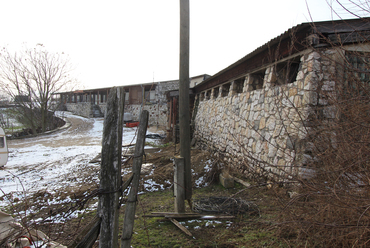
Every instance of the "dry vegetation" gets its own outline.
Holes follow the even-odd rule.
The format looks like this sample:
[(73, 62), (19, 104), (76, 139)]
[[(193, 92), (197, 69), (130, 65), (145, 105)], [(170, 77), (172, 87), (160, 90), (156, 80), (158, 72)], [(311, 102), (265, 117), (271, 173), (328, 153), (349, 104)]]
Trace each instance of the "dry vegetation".
[[(252, 186), (246, 187), (236, 183), (234, 188), (226, 189), (218, 184), (218, 173), (225, 165), (208, 153), (197, 150), (192, 150), (192, 160), (195, 164), (193, 182), (204, 176), (203, 184), (195, 185), (194, 200), (213, 196), (240, 199), (257, 205), (258, 211), (246, 212), (240, 211), (235, 214), (235, 219), (218, 221), (188, 220), (181, 223), (192, 233), (192, 237), (188, 237), (170, 222), (157, 218), (146, 218), (142, 216), (154, 212), (173, 211), (174, 200), (172, 191), (173, 173), (173, 165), (171, 158), (176, 154), (174, 146), (161, 147), (161, 152), (147, 155), (146, 162), (155, 164), (154, 173), (143, 176), (143, 181), (151, 179), (156, 182), (155, 188), (165, 187), (153, 192), (147, 192), (139, 196), (136, 221), (132, 243), (132, 247), (370, 247), (370, 172), (369, 168), (370, 154), (370, 76), (369, 69), (370, 53), (357, 52), (347, 56), (343, 53), (342, 62), (337, 64), (336, 71), (330, 77), (329, 81), (337, 82), (332, 91), (320, 90), (316, 92), (325, 99), (326, 104), (316, 106), (310, 117), (310, 123), (305, 124), (308, 131), (305, 143), (306, 167), (311, 169), (310, 177), (294, 177), (289, 181), (268, 181), (264, 178), (251, 181)], [(37, 223), (37, 227), (64, 244), (71, 242), (82, 228), (95, 216), (95, 210), (82, 212), (78, 217), (61, 224), (46, 221), (66, 207), (47, 204), (39, 217), (44, 220)], [(85, 200), (96, 201), (97, 197), (93, 191), (98, 185), (91, 185), (71, 192), (71, 205), (69, 209), (86, 209), (87, 205)], [(329, 108), (335, 113), (335, 118), (329, 120), (322, 117), (322, 112)], [(8, 210), (17, 212), (26, 207), (23, 203), (16, 203)], [(212, 169), (205, 172), (206, 162), (211, 159)], [(43, 194), (43, 199), (56, 196)], [(344, 48), (335, 44), (331, 44), (339, 50)], [(34, 195), (31, 199), (36, 199), (41, 195)], [(120, 215), (123, 219), (124, 206)], [(362, 5), (365, 9), (369, 10), (368, 6)], [(368, 42), (365, 36), (363, 42)], [(23, 223), (30, 223), (30, 219)]]

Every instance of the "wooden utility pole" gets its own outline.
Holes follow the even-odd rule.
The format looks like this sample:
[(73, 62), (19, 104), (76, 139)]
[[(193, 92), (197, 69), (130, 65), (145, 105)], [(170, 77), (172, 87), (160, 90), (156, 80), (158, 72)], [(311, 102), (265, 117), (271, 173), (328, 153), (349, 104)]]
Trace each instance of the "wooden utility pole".
[(132, 172), (133, 172), (133, 177), (129, 194), (127, 200), (124, 219), (123, 230), (121, 241), (121, 248), (130, 248), (131, 239), (133, 231), (135, 215), (137, 196), (139, 185), (140, 175), (142, 163), (142, 159), (144, 154), (145, 139), (147, 128), (148, 122), (148, 118), (149, 114), (147, 110), (143, 110), (141, 113), (137, 136), (137, 140), (136, 144), (135, 149)]
[(180, 135), (180, 156), (184, 158), (185, 195), (185, 199), (190, 201), (192, 196), (191, 166), (190, 149), (190, 118), (189, 95), (189, 86), (190, 82), (189, 73), (189, 0), (180, 0), (180, 53), (179, 88), (179, 113)]
[(117, 88), (113, 87), (110, 92), (107, 103), (107, 108), (104, 121), (102, 144), (102, 153), (100, 176), (100, 190), (101, 194), (99, 200), (98, 215), (101, 219), (99, 247), (117, 247), (118, 243), (118, 227), (119, 205), (119, 198), (121, 195), (122, 186), (121, 175), (122, 136), (123, 123), (124, 103), (125, 92), (123, 87)]
[(184, 179), (185, 181), (184, 172), (184, 158), (182, 157), (175, 157), (174, 160), (175, 167), (174, 170), (174, 194), (176, 198), (175, 199), (175, 212), (178, 213), (185, 213), (185, 206), (184, 202), (185, 198), (185, 191), (184, 184), (185, 186)]

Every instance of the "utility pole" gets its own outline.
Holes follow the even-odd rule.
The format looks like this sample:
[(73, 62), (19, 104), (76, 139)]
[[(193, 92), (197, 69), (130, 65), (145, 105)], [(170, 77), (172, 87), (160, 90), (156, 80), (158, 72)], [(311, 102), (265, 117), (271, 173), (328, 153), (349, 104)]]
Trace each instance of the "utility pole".
[(189, 28), (190, 24), (189, 19), (189, 0), (180, 0), (180, 57), (179, 80), (179, 113), (180, 135), (180, 156), (184, 158), (184, 177), (185, 199), (190, 202), (192, 195), (191, 165), (190, 150), (190, 119), (189, 96), (189, 86), (190, 82), (189, 73)]

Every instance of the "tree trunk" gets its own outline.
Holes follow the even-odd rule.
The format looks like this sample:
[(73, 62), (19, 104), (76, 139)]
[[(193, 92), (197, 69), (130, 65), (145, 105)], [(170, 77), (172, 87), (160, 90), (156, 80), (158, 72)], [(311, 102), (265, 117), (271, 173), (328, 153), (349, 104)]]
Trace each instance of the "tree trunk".
[(47, 110), (47, 108), (44, 103), (41, 106), (40, 110), (41, 112), (41, 120), (42, 132), (43, 134), (46, 130), (46, 125), (47, 113), (48, 115)]

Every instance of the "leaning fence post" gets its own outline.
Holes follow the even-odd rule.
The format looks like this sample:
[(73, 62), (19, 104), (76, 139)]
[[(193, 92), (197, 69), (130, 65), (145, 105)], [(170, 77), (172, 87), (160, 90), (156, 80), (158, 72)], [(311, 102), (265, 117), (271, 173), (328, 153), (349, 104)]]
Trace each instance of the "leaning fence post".
[(133, 177), (129, 194), (127, 200), (124, 219), (123, 230), (121, 241), (121, 248), (130, 248), (131, 239), (133, 231), (136, 206), (137, 196), (139, 184), (141, 167), (142, 163), (142, 158), (144, 154), (145, 138), (148, 122), (148, 111), (144, 110), (141, 113), (139, 126), (138, 129), (137, 140), (136, 144), (135, 149), (132, 172), (133, 172)]
[(123, 87), (117, 88), (113, 87), (110, 91), (107, 103), (107, 107), (104, 120), (103, 136), (102, 141), (102, 152), (100, 176), (100, 190), (101, 194), (99, 199), (98, 214), (101, 219), (99, 247), (111, 247), (113, 248), (118, 246), (118, 227), (119, 205), (119, 198), (121, 194), (121, 186), (122, 182), (121, 177), (122, 136), (123, 123), (124, 101), (125, 93)]

